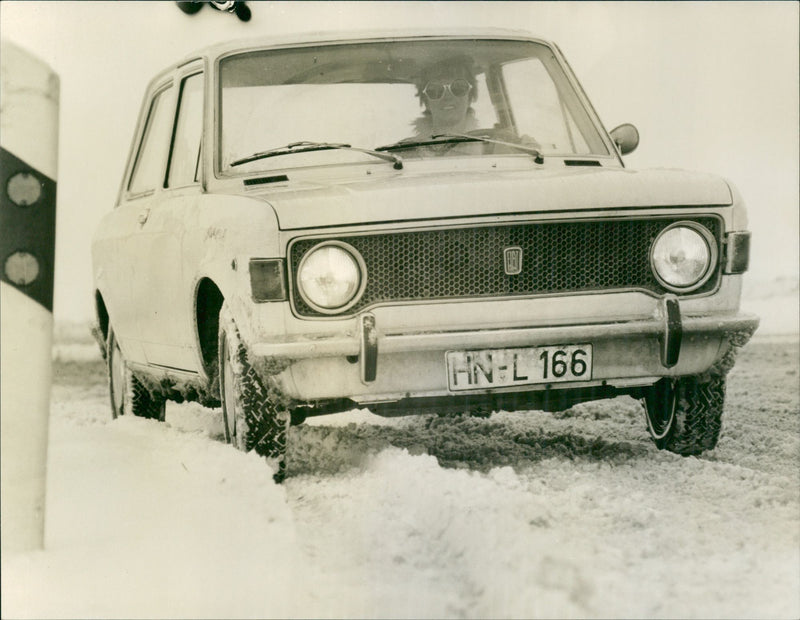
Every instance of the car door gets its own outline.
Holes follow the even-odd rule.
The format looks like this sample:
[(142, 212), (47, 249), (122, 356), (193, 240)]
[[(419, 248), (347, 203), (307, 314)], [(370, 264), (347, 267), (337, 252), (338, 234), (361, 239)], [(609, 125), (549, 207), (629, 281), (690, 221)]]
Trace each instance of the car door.
[(140, 304), (139, 329), (142, 344), (148, 364), (193, 372), (198, 370), (198, 359), (195, 354), (193, 303), (193, 271), (184, 272), (182, 245), (187, 216), (202, 193), (200, 161), (203, 109), (204, 77), (201, 64), (184, 65), (176, 77), (176, 105), (168, 136), (163, 136), (165, 155), (158, 198), (144, 205), (140, 215), (141, 228), (139, 243), (143, 249), (141, 267), (134, 276), (134, 296), (148, 303)]
[(138, 363), (146, 363), (142, 345), (141, 318), (151, 300), (142, 294), (141, 285), (142, 270), (149, 247), (143, 234), (143, 227), (150, 212), (160, 199), (164, 165), (174, 107), (174, 90), (171, 77), (164, 77), (148, 90), (117, 207), (105, 217), (94, 244), (98, 263), (97, 276), (109, 313), (110, 321), (126, 359)]

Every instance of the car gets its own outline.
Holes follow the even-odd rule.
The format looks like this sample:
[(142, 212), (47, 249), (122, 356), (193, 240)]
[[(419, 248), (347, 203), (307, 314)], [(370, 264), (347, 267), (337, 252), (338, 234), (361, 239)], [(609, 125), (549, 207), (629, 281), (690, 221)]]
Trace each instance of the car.
[(632, 170), (622, 160), (639, 144), (638, 130), (628, 123), (607, 132), (557, 45), (524, 32), (472, 29), (468, 31), (361, 32), (233, 41), (202, 49), (159, 73), (147, 87), (116, 204), (102, 219), (92, 240), (97, 335), (107, 360), (112, 413), (164, 420), (166, 401), (195, 401), (220, 411), (227, 441), (272, 462), (276, 481), (285, 478), (287, 429), (309, 417), (363, 408), (384, 416), (426, 413), (486, 415), (503, 410), (561, 410), (582, 402), (628, 395), (643, 402), (643, 425), (658, 448), (688, 456), (715, 448), (720, 434), (727, 372), (758, 325), (758, 317), (740, 312), (742, 279), (749, 262), (750, 235), (744, 201), (731, 182), (713, 175), (672, 169)]

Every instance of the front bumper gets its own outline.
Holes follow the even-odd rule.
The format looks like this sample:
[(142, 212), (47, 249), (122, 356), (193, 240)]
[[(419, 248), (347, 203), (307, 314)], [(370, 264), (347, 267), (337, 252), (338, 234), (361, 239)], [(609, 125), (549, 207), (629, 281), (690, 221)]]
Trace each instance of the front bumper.
[(298, 338), (292, 341), (253, 344), (249, 350), (255, 358), (263, 360), (271, 381), (286, 397), (303, 402), (345, 398), (363, 404), (397, 401), (401, 399), (445, 396), (449, 394), (445, 355), (447, 351), (464, 351), (591, 343), (595, 352), (592, 380), (552, 385), (541, 384), (474, 390), (476, 394), (601, 386), (623, 388), (653, 384), (660, 377), (699, 374), (707, 371), (733, 347), (744, 345), (758, 326), (758, 317), (734, 312), (695, 316), (682, 314), (679, 301), (669, 295), (659, 301), (659, 312), (649, 319), (547, 326), (494, 329), (403, 331), (384, 332), (376, 315), (364, 312), (358, 319), (358, 333), (314, 339)]

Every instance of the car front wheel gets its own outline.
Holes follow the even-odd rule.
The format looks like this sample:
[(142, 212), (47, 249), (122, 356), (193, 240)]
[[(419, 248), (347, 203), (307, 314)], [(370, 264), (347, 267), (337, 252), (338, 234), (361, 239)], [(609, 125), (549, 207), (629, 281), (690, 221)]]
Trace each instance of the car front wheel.
[(284, 479), (286, 471), (286, 440), (290, 417), (289, 411), (270, 396), (268, 389), (249, 361), (247, 353), (227, 304), (224, 304), (220, 313), (219, 328), (219, 369), (220, 392), (227, 441), (242, 451), (254, 451), (265, 458), (275, 467), (274, 481), (280, 482)]
[(151, 394), (144, 384), (139, 381), (128, 367), (120, 348), (113, 329), (109, 327), (109, 332), (106, 344), (107, 348), (106, 355), (112, 417), (116, 418), (122, 415), (130, 414), (140, 417), (164, 421), (165, 417), (166, 398)]
[(724, 376), (698, 377), (690, 376), (673, 379), (662, 379), (646, 392), (644, 402), (649, 432), (657, 447), (685, 456), (696, 455), (716, 447), (721, 432), (721, 421), (724, 405), (726, 380)]

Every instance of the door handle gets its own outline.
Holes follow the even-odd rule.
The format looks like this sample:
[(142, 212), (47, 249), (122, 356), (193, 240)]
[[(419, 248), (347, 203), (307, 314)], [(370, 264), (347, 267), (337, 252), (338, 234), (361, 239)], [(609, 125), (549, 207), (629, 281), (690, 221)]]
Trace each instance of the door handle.
[(140, 226), (143, 226), (149, 218), (150, 209), (149, 207), (144, 209), (139, 213), (138, 218), (138, 222)]

